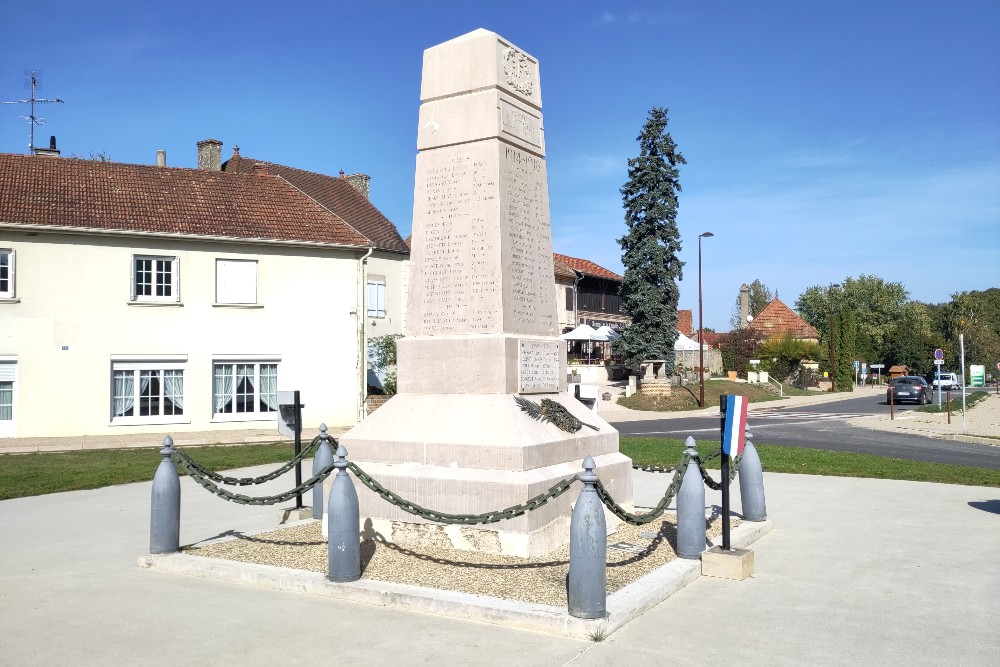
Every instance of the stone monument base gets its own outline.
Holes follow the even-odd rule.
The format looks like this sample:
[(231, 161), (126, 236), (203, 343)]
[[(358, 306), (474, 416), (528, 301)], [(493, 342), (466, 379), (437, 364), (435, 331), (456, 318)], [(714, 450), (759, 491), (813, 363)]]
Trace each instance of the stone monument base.
[[(539, 394), (523, 396), (536, 404), (547, 397), (561, 404), (580, 421), (595, 426), (570, 434), (547, 422), (537, 422), (519, 408), (511, 394), (399, 394), (339, 439), (351, 459), (383, 486), (402, 497), (428, 509), (455, 514), (478, 514), (520, 504), (546, 491), (560, 480), (579, 474), (583, 457), (593, 456), (602, 482), (619, 504), (629, 506), (632, 500), (631, 460), (618, 451), (618, 432), (568, 394)], [(423, 540), (447, 540), (452, 548), (522, 556), (540, 556), (568, 543), (571, 508), (580, 492), (579, 484), (539, 509), (492, 524), (476, 526), (438, 526), (393, 505), (357, 482), (362, 531), (375, 532), (388, 541), (417, 546)], [(618, 520), (609, 516), (608, 527), (617, 528)]]

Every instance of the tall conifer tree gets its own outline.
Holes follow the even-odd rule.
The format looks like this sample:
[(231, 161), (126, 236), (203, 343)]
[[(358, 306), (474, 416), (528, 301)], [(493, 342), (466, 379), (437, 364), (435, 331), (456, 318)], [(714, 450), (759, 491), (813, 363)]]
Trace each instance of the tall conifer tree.
[(629, 160), (629, 180), (621, 189), (628, 233), (618, 241), (623, 251), (624, 279), (620, 289), (623, 312), (631, 318), (630, 325), (616, 343), (616, 351), (634, 368), (642, 359), (665, 359), (668, 373), (673, 373), (675, 356), (673, 347), (678, 335), (677, 327), (678, 281), (681, 277), (683, 264), (677, 257), (681, 247), (676, 221), (679, 191), (679, 166), (687, 163), (667, 131), (668, 109), (653, 107), (638, 139), (640, 147), (639, 156)]

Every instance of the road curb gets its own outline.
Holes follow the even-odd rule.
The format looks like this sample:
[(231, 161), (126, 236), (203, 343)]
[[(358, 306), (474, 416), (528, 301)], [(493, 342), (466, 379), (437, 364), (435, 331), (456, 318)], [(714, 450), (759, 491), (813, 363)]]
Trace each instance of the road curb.
[[(248, 585), (267, 589), (306, 594), (335, 599), (536, 631), (578, 639), (589, 639), (598, 634), (609, 635), (701, 576), (701, 559), (677, 559), (608, 596), (606, 618), (589, 620), (571, 617), (565, 608), (374, 580), (362, 580), (350, 583), (333, 583), (320, 573), (198, 556), (181, 552), (172, 554), (144, 555), (138, 558), (138, 567), (162, 573), (175, 574)], [(731, 546), (744, 549), (775, 528), (773, 519), (762, 522), (743, 522), (731, 531)]]

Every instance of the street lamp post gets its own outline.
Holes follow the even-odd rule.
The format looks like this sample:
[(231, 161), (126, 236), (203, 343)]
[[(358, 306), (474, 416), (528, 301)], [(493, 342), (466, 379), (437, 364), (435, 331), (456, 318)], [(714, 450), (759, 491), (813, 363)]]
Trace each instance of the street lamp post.
[(834, 337), (833, 304), (834, 290), (840, 287), (840, 284), (831, 284), (829, 292), (829, 302), (828, 306), (829, 310), (830, 357), (831, 363), (831, 392), (835, 392), (836, 386), (835, 342)]
[(704, 345), (702, 285), (701, 239), (714, 236), (713, 232), (704, 232), (698, 236), (698, 283), (699, 323), (699, 334), (698, 338), (699, 350), (699, 407), (704, 407), (705, 403), (704, 394)]

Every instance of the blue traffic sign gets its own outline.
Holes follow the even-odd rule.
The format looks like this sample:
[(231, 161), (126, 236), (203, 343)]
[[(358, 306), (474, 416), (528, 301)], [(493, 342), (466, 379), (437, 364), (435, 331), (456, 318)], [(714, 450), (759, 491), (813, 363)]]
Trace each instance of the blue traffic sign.
[(943, 351), (939, 348), (935, 350), (934, 354), (934, 358), (938, 360), (942, 360), (944, 357)]

